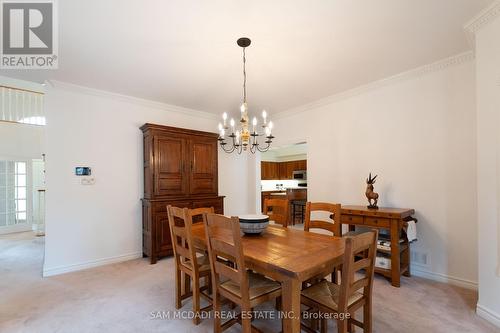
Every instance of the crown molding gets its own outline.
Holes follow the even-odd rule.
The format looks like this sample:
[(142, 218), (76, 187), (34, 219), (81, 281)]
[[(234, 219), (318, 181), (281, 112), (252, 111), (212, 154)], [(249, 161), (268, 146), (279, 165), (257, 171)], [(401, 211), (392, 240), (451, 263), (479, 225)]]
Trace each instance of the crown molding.
[[(178, 106), (155, 101), (134, 97), (117, 93), (87, 87), (65, 82), (55, 80), (51, 80), (46, 82), (52, 88), (58, 89), (100, 97), (107, 98), (123, 102), (134, 104), (145, 107), (179, 113), (193, 117), (199, 117), (212, 120), (217, 120), (217, 115), (204, 111), (182, 107)], [(46, 92), (50, 94), (50, 90), (48, 88)]]
[(464, 25), (464, 29), (467, 35), (467, 37), (472, 46), (476, 45), (475, 44), (475, 34), (483, 28), (500, 15), (500, 0), (495, 0), (491, 5), (487, 7), (470, 20), (469, 22)]
[(476, 58), (473, 51), (469, 51), (433, 63), (410, 70), (387, 78), (376, 81), (342, 92), (317, 100), (313, 102), (283, 111), (275, 114), (273, 118), (278, 119), (291, 116), (310, 110), (318, 108), (343, 100), (372, 91), (398, 82), (413, 79), (432, 73), (441, 71), (453, 66), (472, 61)]

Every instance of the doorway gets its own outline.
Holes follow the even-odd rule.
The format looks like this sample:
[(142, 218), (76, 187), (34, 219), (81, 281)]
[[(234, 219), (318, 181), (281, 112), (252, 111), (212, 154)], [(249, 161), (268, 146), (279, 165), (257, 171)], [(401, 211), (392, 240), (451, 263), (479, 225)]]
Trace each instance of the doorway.
[[(43, 88), (40, 84), (40, 91), (35, 91), (35, 84), (27, 83), (23, 88), (22, 81), (10, 81), (0, 77), (0, 265), (15, 274), (28, 268), (40, 278), (44, 255), (45, 229), (45, 162), (44, 149), (45, 127), (45, 118), (43, 110)], [(13, 82), (20, 86), (7, 86)]]
[(307, 143), (301, 142), (299, 143), (276, 147), (271, 149), (267, 152), (261, 154), (261, 163), (260, 168), (261, 172), (260, 179), (260, 192), (257, 199), (261, 204), (261, 211), (263, 211), (265, 200), (272, 199), (277, 199), (288, 200), (289, 206), (289, 212), (288, 225), (300, 228), (304, 222), (305, 210), (305, 205), (307, 201)]

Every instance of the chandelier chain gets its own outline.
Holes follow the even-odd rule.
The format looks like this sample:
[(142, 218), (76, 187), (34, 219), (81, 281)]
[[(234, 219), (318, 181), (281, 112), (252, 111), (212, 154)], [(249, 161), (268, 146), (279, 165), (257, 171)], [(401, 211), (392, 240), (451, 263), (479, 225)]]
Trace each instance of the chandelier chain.
[(244, 91), (243, 100), (245, 104), (247, 100), (246, 87), (246, 60), (245, 47), (243, 47), (243, 74), (244, 78), (243, 89)]

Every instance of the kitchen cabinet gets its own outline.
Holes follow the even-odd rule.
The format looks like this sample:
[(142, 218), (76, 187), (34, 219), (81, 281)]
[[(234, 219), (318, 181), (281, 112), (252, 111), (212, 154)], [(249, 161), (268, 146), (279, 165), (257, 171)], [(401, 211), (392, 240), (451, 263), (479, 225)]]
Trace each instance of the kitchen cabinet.
[(293, 172), (298, 171), (307, 170), (307, 160), (298, 160), (296, 161), (279, 162), (275, 162), (261, 161), (261, 180), (288, 180), (293, 179)]
[(299, 161), (294, 161), (295, 165), (294, 167), (294, 171), (308, 170), (307, 169), (307, 160), (297, 160)]
[(279, 179), (280, 175), (279, 170), (279, 164), (281, 163), (276, 162), (272, 162), (262, 161), (261, 164), (261, 180), (275, 180)]

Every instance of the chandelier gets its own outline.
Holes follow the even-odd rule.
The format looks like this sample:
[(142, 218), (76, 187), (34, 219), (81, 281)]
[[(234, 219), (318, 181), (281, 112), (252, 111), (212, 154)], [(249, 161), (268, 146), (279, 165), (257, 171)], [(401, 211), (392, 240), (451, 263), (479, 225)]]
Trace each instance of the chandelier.
[[(221, 147), (226, 153), (231, 153), (236, 152), (240, 154), (244, 151), (249, 150), (252, 154), (257, 151), (262, 152), (268, 151), (274, 137), (272, 134), (273, 123), (267, 119), (267, 112), (263, 109), (262, 116), (262, 123), (260, 126), (264, 132), (259, 133), (258, 128), (258, 120), (253, 116), (251, 132), (249, 126), (249, 119), (247, 102), (246, 83), (246, 65), (245, 48), (251, 45), (251, 39), (243, 37), (238, 39), (237, 43), (243, 50), (243, 102), (240, 108), (241, 115), (238, 128), (236, 128), (235, 120), (231, 117), (228, 127), (227, 122), (228, 115), (225, 111), (222, 116), (223, 123), (219, 123), (219, 136), (218, 140)], [(259, 144), (259, 137), (263, 137), (264, 145)], [(227, 131), (231, 134), (226, 136)]]

